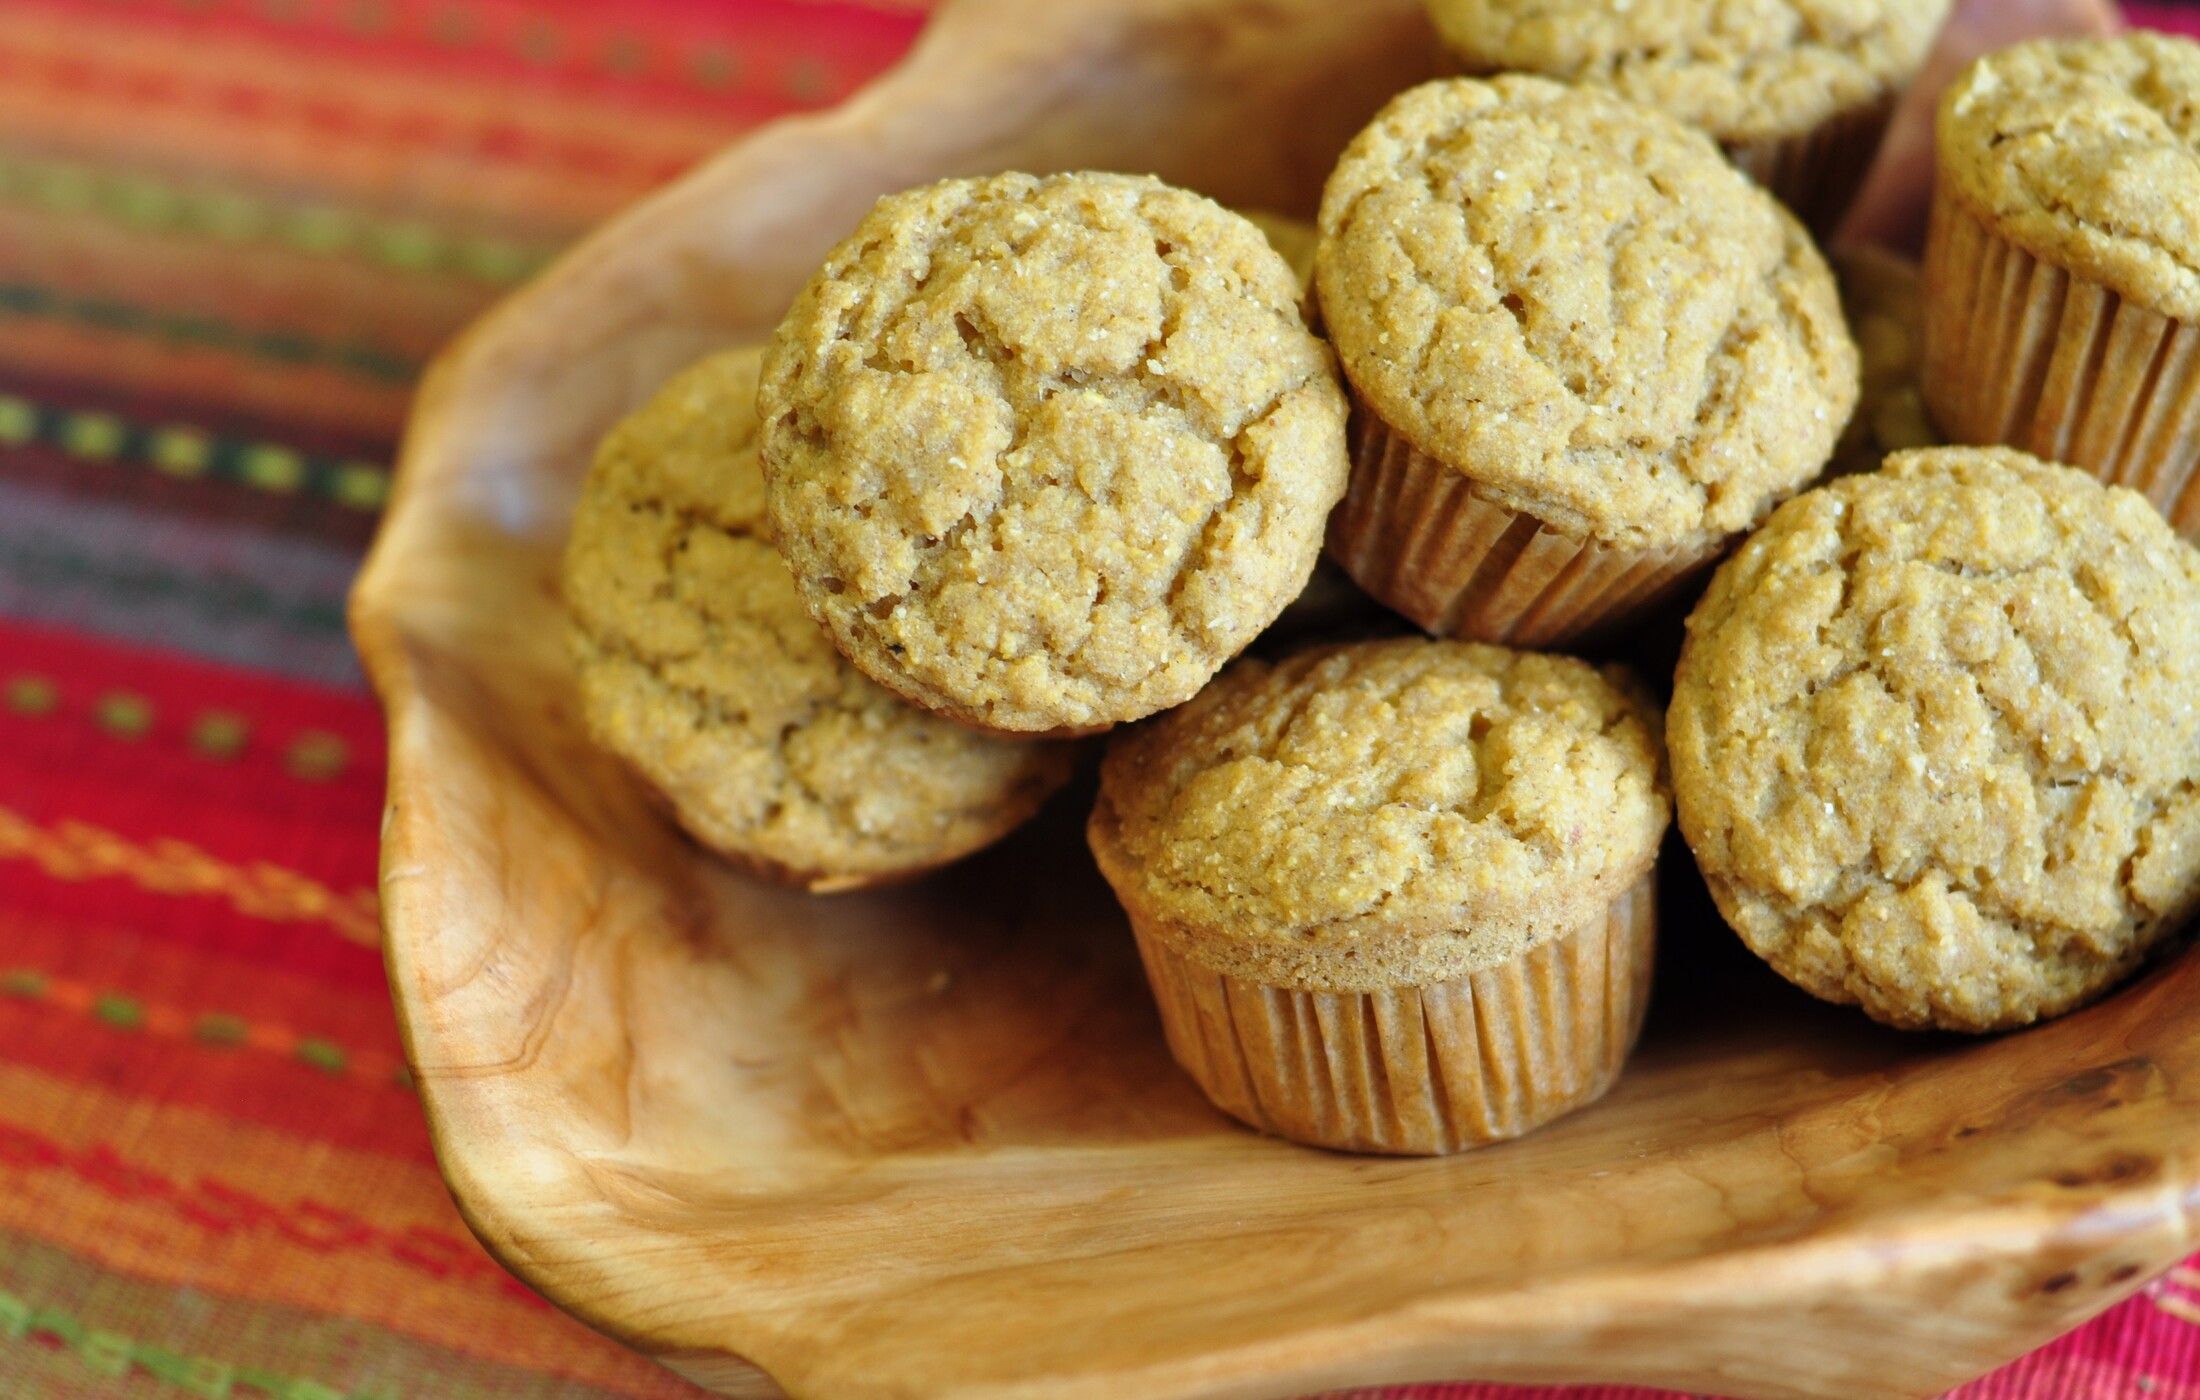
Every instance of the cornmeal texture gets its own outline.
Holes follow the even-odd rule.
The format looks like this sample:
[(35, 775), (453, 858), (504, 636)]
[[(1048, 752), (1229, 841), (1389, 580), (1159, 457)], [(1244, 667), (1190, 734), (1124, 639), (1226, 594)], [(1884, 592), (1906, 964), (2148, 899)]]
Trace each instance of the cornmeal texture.
[(1650, 867), (1669, 817), (1656, 710), (1620, 672), (1603, 673), (1581, 661), (1467, 643), (1408, 638), (1312, 650), (1278, 664), (1243, 661), (1189, 704), (1111, 744), (1090, 834), (1097, 858), (1122, 901), (1196, 962), (1265, 984), (1353, 991), (1429, 983), (1497, 964), (1598, 917)]
[(2140, 496), (2010, 451), (1954, 448), (1896, 455), (1881, 473), (1845, 478), (1785, 505), (1719, 573), (1691, 620), (1668, 725), (1681, 824), (1723, 913), (1753, 950), (1806, 990), (1898, 1026), (1983, 1031), (2025, 1024), (2078, 1006), (2119, 979), (2192, 908), (2200, 880), (2200, 559)]
[(1491, 500), (1567, 532), (1634, 549), (1702, 544), (1747, 526), (1822, 470), (1856, 402), (1858, 369), (1831, 274), (1799, 223), (1727, 163), (1707, 139), (1652, 111), (1539, 78), (1432, 82), (1396, 98), (1349, 147), (1325, 189), (1316, 277), (1323, 317), (1353, 388), (1381, 418), (1422, 452), (1462, 472)]
[(1605, 86), (1733, 143), (1775, 138), (1805, 132), (1835, 115), (1879, 102), (1905, 86), (1919, 69), (1951, 8), (1950, 0), (1636, 0), (1430, 0), (1429, 8), (1448, 46), (1476, 71), (1510, 70)]
[(2037, 41), (1994, 53), (1974, 64), (1943, 97), (1938, 126), (1940, 165), (1947, 189), (1998, 233), (2036, 256), (2091, 279), (2161, 314), (2182, 320), (2200, 320), (2200, 44), (2161, 34), (2135, 33), (2113, 40)]
[(1207, 200), (1142, 177), (1012, 175), (944, 183), (883, 200), (804, 290), (768, 349), (760, 401), (771, 516), (805, 602), (859, 668), (917, 703), (983, 727), (1017, 731), (1089, 731), (1183, 702), (1272, 620), (1306, 583), (1346, 476), (1345, 400), (1326, 347), (1304, 328), (1297, 279), (1253, 225)]
[(1067, 746), (985, 737), (900, 702), (843, 661), (804, 609), (766, 530), (754, 406), (760, 354), (751, 350), (721, 353), (680, 375), (605, 438), (577, 509), (563, 574), (585, 723), (597, 741), (629, 763), (701, 842), (776, 874), (823, 886), (861, 884), (934, 866), (988, 843), (1023, 821), (1070, 772)]

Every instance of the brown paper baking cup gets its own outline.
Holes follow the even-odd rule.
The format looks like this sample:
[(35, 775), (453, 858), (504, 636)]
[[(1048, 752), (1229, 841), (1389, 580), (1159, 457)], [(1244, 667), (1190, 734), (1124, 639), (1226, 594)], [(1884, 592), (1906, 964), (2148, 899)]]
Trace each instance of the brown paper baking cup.
[(1330, 521), (1328, 551), (1365, 591), (1433, 634), (1527, 647), (1550, 647), (1572, 642), (1640, 616), (1680, 589), (1712, 561), (1715, 545), (1639, 551), (1574, 536), (1481, 497), (1460, 473), (1413, 447), (1362, 403), (1355, 403), (1352, 433), (1354, 463), (1346, 497)]
[(1789, 207), (1821, 242), (1832, 236), (1852, 206), (1881, 147), (1897, 104), (1893, 95), (1867, 105), (1840, 112), (1810, 130), (1792, 136), (1724, 145), (1732, 162)]
[(2049, 460), (2067, 462), (2147, 496), (2185, 538), (2200, 541), (2200, 326), (2161, 315), (2035, 256), (1999, 235), (1944, 188), (1934, 199), (1925, 264), (1925, 400), (1935, 422), (1951, 442), (2011, 445)]
[(1173, 1055), (1217, 1107), (1259, 1130), (1308, 1144), (1350, 1151), (1411, 1155), (1450, 1153), (1518, 1136), (1597, 1099), (1614, 1083), (1638, 1036), (1650, 993), (1656, 927), (1654, 871), (1632, 886), (1593, 922), (1497, 967), (1433, 985), (1374, 992), (1307, 992), (1273, 987), (1216, 972), (1179, 954), (1159, 934), (1132, 923)]

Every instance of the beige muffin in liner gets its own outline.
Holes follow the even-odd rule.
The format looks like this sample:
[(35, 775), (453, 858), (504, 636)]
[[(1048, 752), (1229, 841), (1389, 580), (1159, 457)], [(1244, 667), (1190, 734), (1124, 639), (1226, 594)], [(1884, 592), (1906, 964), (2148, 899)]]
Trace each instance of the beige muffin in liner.
[(593, 742), (623, 762), (657, 803), (703, 846), (757, 873), (823, 894), (908, 879), (987, 846), (1025, 822), (1074, 771), (1075, 745), (981, 735), (905, 703), (860, 675), (807, 614), (767, 529), (755, 406), (760, 350), (724, 350), (683, 371), (605, 435), (578, 501), (561, 575), (581, 717)]
[(2186, 538), (2200, 540), (2200, 45), (2163, 35), (2135, 34), (2112, 40), (2036, 42), (1990, 55), (1969, 69), (1944, 98), (1938, 125), (1940, 165), (1926, 256), (1926, 401), (1939, 427), (1953, 441), (2003, 444), (2076, 465), (2148, 497)]
[(1693, 579), (1727, 544), (1823, 469), (1857, 399), (1858, 367), (1830, 270), (1796, 219), (1728, 164), (1702, 133), (1601, 91), (1524, 77), (1433, 82), (1399, 96), (1350, 145), (1325, 189), (1315, 276), (1320, 309), (1353, 395), (1353, 476), (1329, 532), (1329, 551), (1368, 592), (1431, 632), (1526, 646), (1556, 646), (1633, 619)]
[(1847, 476), (1784, 505), (1721, 569), (1690, 619), (1667, 726), (1680, 825), (1720, 911), (1750, 949), (1803, 990), (1897, 1027), (1982, 1033), (2016, 1028), (2084, 1006), (2125, 978), (2200, 907), (2200, 559), (2139, 496), (2006, 448), (1953, 447), (1894, 454), (1880, 470)]
[(1709, 132), (1739, 167), (1785, 202), (1817, 233), (1829, 234), (1846, 214), (1875, 159), (1898, 101), (1922, 68), (1951, 7), (1950, 0), (1733, 0), (1715, 5), (1694, 0), (1429, 0), (1429, 10), (1446, 44), (1471, 73), (1514, 71), (1603, 86)]
[(1088, 835), (1099, 865), (1127, 910), (1173, 1054), (1219, 1108), (1253, 1127), (1311, 1145), (1365, 1152), (1438, 1155), (1516, 1136), (1596, 1099), (1613, 1083), (1638, 1036), (1649, 995), (1656, 928), (1654, 859), (1669, 816), (1657, 712), (1624, 673), (1565, 658), (1458, 642), (1405, 638), (1316, 649), (1281, 662), (1241, 661), (1192, 703), (1119, 738), (1110, 749)]

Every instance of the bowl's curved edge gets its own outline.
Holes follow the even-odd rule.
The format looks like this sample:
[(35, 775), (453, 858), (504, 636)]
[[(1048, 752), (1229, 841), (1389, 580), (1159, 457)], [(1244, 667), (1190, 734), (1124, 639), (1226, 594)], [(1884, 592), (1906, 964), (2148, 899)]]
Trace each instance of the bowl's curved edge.
[[(1491, 1380), (1611, 1379), (1760, 1393), (1812, 1393), (1802, 1369), (1753, 1366), (1741, 1352), (1793, 1344), (1798, 1318), (1871, 1330), (1891, 1344), (1914, 1339), (1916, 1293), (2028, 1293), (2025, 1326), (1953, 1347), (1910, 1355), (1914, 1376), (1934, 1386), (1957, 1384), (2115, 1303), (2189, 1251), (2200, 1211), (2200, 1163), (2178, 1153), (2157, 1180), (2132, 1185), (2108, 1179), (2043, 1200), (1985, 1202), (1933, 1213), (1899, 1251), (1882, 1248), (1888, 1221), (1877, 1219), (1869, 1248), (1838, 1232), (1705, 1258), (1565, 1276), (1527, 1293), (1463, 1291), (1328, 1327), (1128, 1373), (1033, 1378), (970, 1390), (969, 1394), (1118, 1394), (1131, 1384), (1148, 1394), (1280, 1393), (1375, 1381), (1450, 1378), (1463, 1366)], [(696, 187), (721, 180), (793, 139), (861, 121), (863, 113), (894, 102), (909, 73), (955, 65), (950, 36), (934, 32), (899, 70), (845, 110), (780, 124), (733, 149), (592, 235), (449, 346), (422, 380), (383, 525), (350, 601), (350, 629), (390, 725), (389, 805), (385, 815), (382, 892), (386, 929), (432, 930), (437, 910), (406, 872), (433, 834), (411, 798), (423, 752), (442, 737), (410, 651), (397, 577), (422, 529), (421, 483), (452, 463), (432, 460), (433, 427), (498, 350), (497, 339), (549, 285), (584, 272), (602, 250), (658, 217)], [(464, 1220), (494, 1257), (552, 1302), (597, 1329), (729, 1394), (771, 1394), (769, 1339), (653, 1333), (588, 1301), (632, 1262), (538, 1250), (503, 1178), (487, 1180), (451, 1128), (450, 1086), (427, 1073), (420, 1092), (436, 1154)], [(1742, 1279), (1758, 1306), (1721, 1336), (1737, 1351), (1645, 1369), (1614, 1363), (1625, 1338), (1647, 1347), (1730, 1306)], [(394, 1001), (409, 1063), (424, 1062), (410, 1005), (401, 990)], [(2065, 1261), (2098, 1259), (2120, 1255), (2107, 1276), (2065, 1282)], [(393, 988), (406, 986), (411, 951), (401, 937), (385, 939)]]

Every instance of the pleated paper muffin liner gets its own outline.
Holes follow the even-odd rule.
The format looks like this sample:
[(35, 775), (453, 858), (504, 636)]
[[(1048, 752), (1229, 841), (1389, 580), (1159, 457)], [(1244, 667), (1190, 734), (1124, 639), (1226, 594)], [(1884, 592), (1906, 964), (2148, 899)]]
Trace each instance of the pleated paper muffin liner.
[(1925, 266), (1925, 400), (1936, 425), (1954, 443), (2011, 445), (2046, 459), (2070, 463), (2147, 496), (2186, 539), (2200, 540), (2200, 326), (2171, 318), (2129, 301), (2100, 284), (2042, 260), (1998, 234), (1944, 187), (1934, 198)]
[(1821, 243), (1832, 237), (1853, 204), (1878, 154), (1897, 106), (1893, 95), (1838, 113), (1807, 131), (1792, 136), (1724, 144), (1732, 162), (1791, 209)]
[(1352, 428), (1353, 469), (1345, 499), (1330, 521), (1328, 548), (1332, 557), (1370, 594), (1432, 634), (1532, 648), (1560, 646), (1640, 617), (1683, 588), (1715, 559), (1718, 541), (1654, 550), (1630, 549), (1572, 535), (1480, 496), (1462, 474), (1422, 452), (1356, 400)]
[(1496, 967), (1437, 984), (1372, 992), (1310, 992), (1274, 987), (1211, 970), (1175, 951), (1161, 934), (1133, 918), (1134, 931), (1173, 1055), (1217, 1107), (1259, 1130), (1308, 1144), (1350, 1151), (1410, 1155), (1450, 1153), (1518, 1136), (1599, 1098), (1616, 1079), (1640, 1032), (1651, 985), (1656, 923), (1654, 871), (1629, 888), (1597, 920)]

